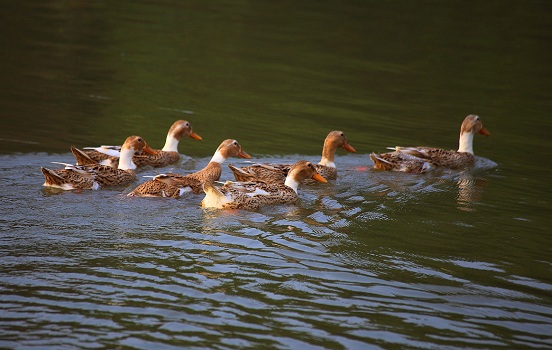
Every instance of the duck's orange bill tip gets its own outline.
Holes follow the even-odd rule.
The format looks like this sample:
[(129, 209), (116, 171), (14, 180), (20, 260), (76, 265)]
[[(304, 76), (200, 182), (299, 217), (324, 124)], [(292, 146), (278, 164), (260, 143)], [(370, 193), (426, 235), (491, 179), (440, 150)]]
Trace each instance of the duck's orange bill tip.
[(323, 183), (327, 183), (327, 181), (323, 176), (318, 173), (316, 173), (312, 176), (312, 180), (313, 179), (319, 182)]
[(350, 144), (345, 144), (343, 147), (346, 151), (354, 153), (356, 153), (355, 147), (354, 149)]
[(354, 170), (360, 172), (368, 171), (368, 166), (357, 166), (359, 167), (355, 167)]
[(202, 137), (194, 132), (192, 130), (191, 133), (189, 135), (190, 138), (197, 140), (202, 140)]
[(238, 154), (238, 156), (242, 158), (251, 159), (251, 156), (246, 153), (247, 152), (241, 151)]
[(158, 152), (153, 149), (146, 144), (146, 145), (143, 150), (146, 153), (152, 155), (156, 155)]
[(484, 136), (489, 136), (491, 135), (486, 129), (482, 127), (479, 132), (479, 134), (486, 135)]

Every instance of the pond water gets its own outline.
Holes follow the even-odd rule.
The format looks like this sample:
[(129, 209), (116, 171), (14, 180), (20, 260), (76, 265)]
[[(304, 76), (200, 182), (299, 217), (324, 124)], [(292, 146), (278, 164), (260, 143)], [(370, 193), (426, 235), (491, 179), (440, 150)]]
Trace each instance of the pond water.
[[(18, 349), (45, 348), (232, 349), (255, 348), (297, 349), (478, 348), (552, 348), (552, 249), (549, 157), (552, 103), (552, 5), (544, 1), (430, 2), (314, 1), (288, 2), (253, 1), (130, 2), (32, 1), (3, 3), (4, 35), (0, 37), (1, 107), (0, 168), (0, 347)], [(201, 194), (174, 200), (125, 197), (146, 176), (169, 171), (189, 173), (204, 167), (222, 140), (235, 137), (255, 160), (289, 162), (304, 158), (318, 163), (325, 135), (333, 130), (343, 130), (358, 153), (337, 152), (338, 180), (301, 188), (298, 205), (265, 207), (257, 211), (219, 211), (200, 208)], [(131, 134), (141, 135), (155, 148), (162, 147), (168, 127), (177, 119), (188, 119), (204, 141), (182, 140), (182, 163), (166, 168), (142, 170), (133, 185), (95, 191), (65, 192), (44, 188), (40, 166), (57, 167), (50, 162), (74, 162), (68, 147), (120, 143)], [(394, 145), (457, 148), (460, 122), (471, 113), (479, 114), (492, 137), (475, 136), (476, 165), (472, 170), (418, 175), (374, 171), (368, 154)], [(222, 180), (233, 178), (224, 167)]]

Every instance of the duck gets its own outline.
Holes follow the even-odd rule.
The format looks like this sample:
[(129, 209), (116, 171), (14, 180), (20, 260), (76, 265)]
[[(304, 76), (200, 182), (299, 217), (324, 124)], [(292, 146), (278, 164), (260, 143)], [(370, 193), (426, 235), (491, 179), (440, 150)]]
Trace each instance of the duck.
[(243, 150), (239, 142), (234, 139), (226, 139), (218, 147), (210, 161), (204, 168), (197, 172), (186, 175), (171, 173), (157, 175), (152, 179), (141, 184), (128, 194), (128, 196), (141, 197), (161, 197), (178, 198), (187, 192), (191, 192), (195, 194), (200, 194), (203, 190), (203, 184), (218, 181), (222, 173), (222, 164), (230, 157), (238, 157), (247, 159), (251, 159), (251, 156)]
[[(156, 155), (156, 151), (149, 147), (145, 140), (142, 137), (133, 135), (128, 137), (121, 147), (119, 164), (117, 169), (107, 165), (102, 165), (94, 161), (90, 158), (86, 159), (86, 164), (78, 165), (64, 164), (66, 168), (53, 170), (41, 166), (41, 170), (45, 178), (43, 186), (57, 188), (64, 190), (78, 190), (91, 189), (95, 190), (102, 187), (122, 185), (136, 180), (136, 176), (134, 171), (136, 167), (132, 162), (132, 158), (135, 153), (143, 151), (144, 153)], [(81, 150), (71, 147), (72, 153), (77, 153), (85, 159), (86, 154)]]
[[(178, 151), (178, 146), (181, 139), (186, 136), (195, 140), (201, 141), (202, 137), (193, 131), (191, 124), (185, 120), (177, 120), (171, 126), (167, 134), (164, 146), (161, 150), (157, 150), (156, 155), (139, 153), (135, 154), (132, 160), (136, 166), (141, 166), (164, 167), (176, 163), (180, 158), (180, 154)], [(98, 147), (88, 147), (82, 148), (88, 156), (101, 164), (117, 167), (120, 153), (120, 146), (102, 146)]]
[[(354, 147), (350, 145), (344, 133), (338, 130), (333, 130), (327, 135), (324, 141), (320, 163), (314, 165), (318, 173), (327, 180), (333, 180), (337, 179), (337, 170), (335, 162), (335, 155), (338, 148), (342, 148), (348, 152), (355, 153), (356, 151)], [(255, 181), (284, 182), (291, 165), (289, 164), (261, 164), (257, 163), (252, 165), (243, 167), (237, 167), (232, 164), (228, 165), (237, 181)], [(305, 183), (314, 183), (316, 182), (306, 178)]]
[(256, 181), (251, 182), (237, 182), (227, 181), (223, 186), (215, 187), (213, 183), (205, 183), (203, 187), (205, 195), (200, 205), (205, 208), (258, 210), (262, 205), (281, 204), (295, 204), (298, 200), (298, 187), (300, 183), (306, 179), (311, 179), (318, 182), (325, 183), (328, 181), (317, 171), (315, 164), (305, 160), (300, 160), (293, 164), (290, 168), (286, 176), (285, 183)]
[(460, 128), (459, 147), (457, 151), (423, 146), (419, 147), (404, 147), (398, 146), (390, 148), (394, 152), (380, 153), (381, 154), (371, 153), (370, 157), (374, 163), (374, 168), (380, 170), (419, 173), (424, 173), (434, 168), (458, 169), (474, 166), (475, 158), (473, 150), (473, 139), (475, 134), (479, 134), (490, 137), (490, 133), (485, 129), (479, 116), (474, 114), (469, 114), (463, 121)]

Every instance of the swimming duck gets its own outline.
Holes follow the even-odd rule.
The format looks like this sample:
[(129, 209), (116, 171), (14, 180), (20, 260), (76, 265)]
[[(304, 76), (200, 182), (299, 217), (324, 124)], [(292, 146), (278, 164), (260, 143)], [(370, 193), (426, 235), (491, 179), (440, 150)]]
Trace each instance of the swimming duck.
[[(342, 148), (349, 152), (357, 152), (349, 143), (343, 132), (335, 130), (329, 133), (325, 139), (322, 151), (322, 156), (320, 162), (314, 165), (319, 174), (328, 180), (335, 180), (337, 177), (337, 169), (335, 163), (335, 154), (338, 148)], [(254, 165), (238, 168), (232, 165), (229, 166), (233, 173), (236, 180), (241, 181), (272, 181), (283, 182), (286, 178), (287, 173), (290, 168), (291, 164), (252, 164)], [(306, 180), (306, 182), (314, 183), (314, 181)]]
[[(135, 180), (136, 178), (134, 171), (135, 166), (131, 161), (135, 152), (143, 151), (149, 154), (154, 154), (157, 152), (150, 148), (142, 138), (138, 136), (130, 136), (125, 141), (121, 148), (119, 165), (117, 169), (110, 166), (89, 162), (84, 165), (74, 165), (66, 164), (65, 169), (61, 169), (53, 170), (41, 167), (41, 171), (45, 177), (45, 182), (43, 186), (59, 188), (64, 190), (83, 189), (97, 189), (101, 187), (121, 185)], [(73, 147), (71, 151), (83, 151), (78, 150)]]
[(490, 137), (490, 133), (484, 128), (479, 116), (471, 114), (467, 116), (464, 120), (461, 126), (459, 141), (459, 146), (458, 151), (427, 147), (393, 147), (394, 151), (380, 154), (372, 153), (370, 156), (374, 163), (374, 168), (382, 170), (421, 173), (425, 172), (430, 169), (439, 167), (453, 169), (457, 169), (472, 166), (475, 160), (473, 149), (473, 137), (477, 133)]
[[(167, 134), (165, 145), (161, 150), (155, 150), (158, 152), (154, 155), (138, 153), (134, 155), (132, 160), (135, 165), (140, 166), (164, 167), (177, 162), (181, 158), (178, 149), (179, 141), (184, 137), (188, 137), (197, 140), (202, 140), (202, 137), (194, 132), (190, 123), (185, 120), (177, 120), (170, 128)], [(99, 147), (88, 147), (84, 148), (86, 154), (92, 159), (104, 165), (116, 167), (119, 160), (119, 156), (120, 146), (101, 146)]]
[(296, 203), (298, 199), (297, 191), (300, 183), (306, 179), (312, 179), (319, 182), (326, 183), (326, 179), (317, 172), (315, 165), (310, 162), (302, 159), (291, 166), (287, 175), (284, 183), (274, 182), (227, 182), (222, 186), (217, 188), (211, 183), (204, 183), (205, 198), (201, 202), (202, 207), (225, 209), (239, 209), (256, 210), (262, 205), (279, 204)]
[(213, 182), (219, 180), (222, 173), (222, 169), (221, 164), (225, 162), (229, 157), (239, 157), (249, 159), (251, 158), (242, 148), (238, 141), (231, 139), (227, 139), (220, 144), (207, 166), (201, 170), (191, 174), (185, 175), (170, 173), (157, 175), (151, 180), (144, 182), (127, 195), (130, 196), (165, 197), (177, 198), (186, 192), (201, 193), (203, 189), (203, 184)]

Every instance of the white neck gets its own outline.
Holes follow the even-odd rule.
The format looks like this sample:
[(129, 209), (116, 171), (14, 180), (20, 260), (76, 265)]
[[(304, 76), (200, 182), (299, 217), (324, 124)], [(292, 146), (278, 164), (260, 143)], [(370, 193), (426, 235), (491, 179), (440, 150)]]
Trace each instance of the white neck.
[(294, 190), (295, 193), (297, 193), (298, 186), (299, 184), (295, 179), (290, 176), (288, 176), (287, 178), (286, 176), (285, 185), (287, 186)]
[(162, 149), (162, 151), (169, 152), (178, 152), (178, 146), (179, 142), (173, 135), (169, 134), (168, 134), (166, 138), (166, 141), (164, 146)]
[(473, 140), (474, 134), (470, 132), (466, 132), (460, 135), (458, 152), (465, 152), (473, 154)]
[(227, 158), (223, 156), (219, 150), (217, 150), (213, 156), (210, 162), (216, 162), (221, 164), (225, 162)]
[(132, 162), (132, 158), (135, 152), (133, 149), (126, 149), (126, 148), (121, 150), (120, 155), (118, 169), (125, 170), (127, 170), (132, 169), (132, 170), (136, 169), (136, 165)]
[(334, 162), (327, 159), (328, 158), (323, 157), (322, 158), (318, 164), (329, 167), (336, 168), (336, 166)]

